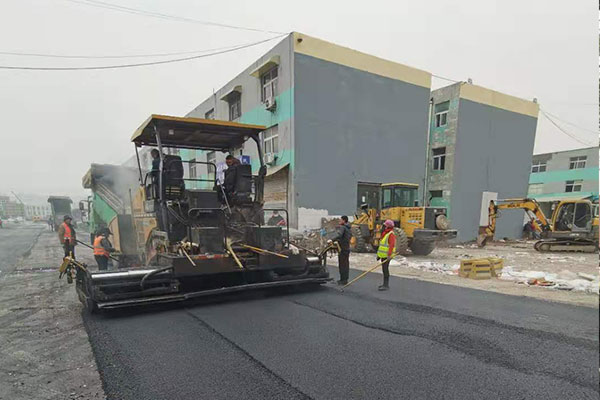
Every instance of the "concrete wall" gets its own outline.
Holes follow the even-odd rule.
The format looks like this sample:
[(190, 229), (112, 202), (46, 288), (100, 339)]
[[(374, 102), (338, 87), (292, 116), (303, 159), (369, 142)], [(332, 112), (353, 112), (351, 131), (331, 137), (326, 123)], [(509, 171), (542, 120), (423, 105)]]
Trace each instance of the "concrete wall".
[[(459, 97), (460, 83), (432, 91), (431, 96), (433, 100), (430, 128), (429, 150), (428, 157), (428, 179), (425, 196), (426, 204), (438, 207), (447, 207), (450, 223), (452, 218), (451, 204), (454, 168), (456, 137), (458, 129)], [(435, 106), (445, 102), (449, 102), (449, 107), (446, 126), (440, 127), (435, 127)], [(433, 170), (432, 149), (445, 147), (446, 151), (445, 170)], [(430, 191), (442, 191), (442, 198), (431, 198)]]
[[(530, 169), (537, 122), (537, 118), (461, 98), (459, 106), (458, 131), (456, 145), (456, 155), (454, 164), (453, 193), (451, 204), (453, 227), (459, 230), (458, 240), (462, 241), (475, 240), (478, 231), (482, 191), (498, 192), (498, 198), (524, 197), (527, 192)], [(498, 219), (496, 238), (508, 237), (513, 238), (520, 237), (523, 224), (523, 211), (504, 211), (502, 218)]]
[[(227, 101), (221, 100), (221, 97), (237, 86), (242, 86), (241, 101), (242, 114), (238, 122), (251, 124), (264, 125), (268, 127), (278, 125), (279, 141), (279, 154), (277, 163), (272, 166), (282, 165), (291, 162), (293, 146), (293, 88), (293, 52), (291, 46), (292, 35), (284, 39), (225, 85), (186, 115), (190, 117), (204, 118), (209, 109), (214, 109), (215, 120), (229, 120), (229, 105)], [(267, 111), (261, 100), (261, 83), (259, 78), (250, 74), (274, 56), (279, 57), (278, 76), (278, 95), (276, 96), (277, 108), (275, 112)], [(250, 140), (242, 150), (244, 155), (250, 155), (254, 171), (256, 172), (259, 164), (256, 145)], [(199, 160), (206, 162), (206, 152), (191, 152), (182, 156), (191, 158), (195, 157)], [(223, 162), (226, 154), (217, 153), (217, 163)], [(206, 168), (199, 166), (200, 174), (206, 175)]]
[(425, 87), (386, 77), (296, 52), (294, 71), (295, 91), (294, 95), (295, 113), (295, 182), (294, 195), (297, 206), (309, 209), (326, 209), (331, 214), (353, 214), (356, 209), (356, 181), (393, 182), (402, 181), (423, 184), (426, 155), (426, 138), (430, 89)]
[[(598, 147), (587, 148), (551, 153), (540, 154), (533, 157), (533, 163), (540, 161), (546, 161), (547, 167), (545, 172), (535, 173), (530, 174), (529, 184), (542, 184), (542, 194), (552, 196), (559, 195), (565, 192), (566, 181), (571, 180), (583, 180), (581, 193), (586, 196), (592, 193), (597, 195), (599, 190), (598, 177)], [(587, 156), (586, 167), (582, 169), (576, 169), (570, 170), (569, 165), (570, 157)], [(538, 198), (542, 200), (543, 196)]]

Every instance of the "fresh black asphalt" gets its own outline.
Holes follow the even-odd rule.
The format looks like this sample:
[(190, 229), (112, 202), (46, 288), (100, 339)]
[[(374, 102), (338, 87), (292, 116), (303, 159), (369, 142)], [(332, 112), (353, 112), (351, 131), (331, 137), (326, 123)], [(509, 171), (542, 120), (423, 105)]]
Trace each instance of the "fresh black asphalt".
[(254, 293), (216, 299), (211, 302), (104, 313), (84, 317), (107, 397), (113, 399), (485, 399), (598, 399), (598, 310), (394, 277), (389, 292), (375, 291), (382, 275), (370, 274), (342, 294), (332, 285), (314, 290), (294, 290)]

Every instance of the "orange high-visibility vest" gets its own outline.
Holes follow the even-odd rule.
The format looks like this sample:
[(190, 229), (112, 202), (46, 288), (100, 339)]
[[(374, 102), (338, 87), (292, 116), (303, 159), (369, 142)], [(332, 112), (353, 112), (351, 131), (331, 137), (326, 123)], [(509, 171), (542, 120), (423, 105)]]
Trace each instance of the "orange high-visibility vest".
[(72, 232), (70, 227), (69, 226), (66, 222), (63, 222), (62, 224), (65, 229), (64, 238), (64, 239), (69, 241), (70, 244), (73, 244), (72, 236)]
[(102, 236), (96, 236), (94, 240), (93, 247), (93, 254), (96, 256), (102, 256), (109, 257), (109, 253), (103, 246), (102, 248), (101, 242), (103, 238)]

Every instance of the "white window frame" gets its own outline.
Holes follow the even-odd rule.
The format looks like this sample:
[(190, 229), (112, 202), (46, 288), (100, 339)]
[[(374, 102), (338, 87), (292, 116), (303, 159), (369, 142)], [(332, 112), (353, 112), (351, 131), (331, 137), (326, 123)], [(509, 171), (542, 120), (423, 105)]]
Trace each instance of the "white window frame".
[(447, 126), (447, 123), (448, 111), (443, 111), (435, 114), (435, 126), (436, 128), (443, 127)]
[(277, 96), (278, 76), (278, 65), (273, 67), (261, 75), (260, 79), (261, 85), (261, 101), (264, 103), (275, 98)]
[[(446, 152), (446, 147), (442, 147), (438, 148), (432, 149), (432, 160), (433, 162), (432, 169), (437, 171), (441, 171), (445, 170)], [(437, 151), (442, 150), (443, 148), (443, 153), (437, 154), (434, 153)]]
[(539, 161), (532, 163), (531, 172), (532, 173), (546, 172), (547, 168), (547, 162), (545, 161)]
[(565, 192), (568, 193), (577, 192), (581, 192), (582, 190), (582, 186), (583, 180), (569, 180), (571, 181), (566, 181)]
[(234, 121), (238, 120), (241, 116), (242, 112), (241, 105), (241, 93), (236, 95), (232, 95), (233, 97), (229, 100), (228, 104), (229, 104), (228, 110), (229, 108), (229, 119), (230, 121)]
[(274, 125), (263, 132), (263, 147), (265, 159), (267, 158), (267, 155), (272, 155), (272, 157), (276, 156), (279, 151), (279, 142), (278, 125)]
[(574, 157), (570, 157), (569, 162), (569, 169), (582, 169), (586, 167), (587, 156), (576, 156)]
[(196, 179), (197, 177), (197, 167), (196, 160), (197, 159), (193, 158), (189, 160), (188, 164), (189, 178), (192, 179)]

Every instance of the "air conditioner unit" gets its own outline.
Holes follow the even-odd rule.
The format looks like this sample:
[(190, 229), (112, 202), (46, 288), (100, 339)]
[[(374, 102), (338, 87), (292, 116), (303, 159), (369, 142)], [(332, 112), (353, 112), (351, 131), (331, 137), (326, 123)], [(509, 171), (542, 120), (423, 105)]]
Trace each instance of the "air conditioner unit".
[(277, 106), (276, 102), (274, 98), (268, 97), (270, 98), (265, 99), (264, 104), (265, 104), (265, 108), (270, 111), (275, 111)]
[(267, 164), (272, 164), (274, 162), (275, 158), (273, 153), (266, 153), (264, 156), (264, 162)]

